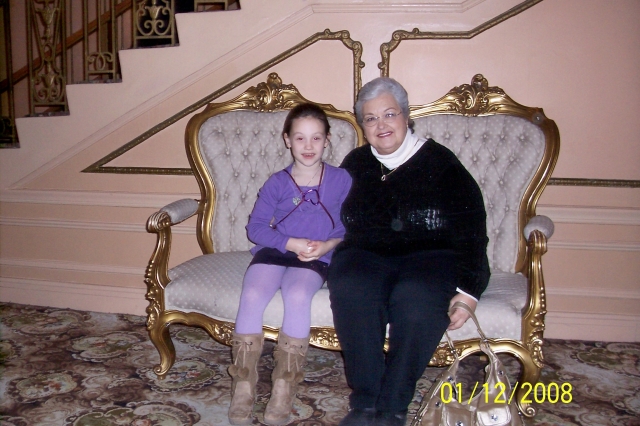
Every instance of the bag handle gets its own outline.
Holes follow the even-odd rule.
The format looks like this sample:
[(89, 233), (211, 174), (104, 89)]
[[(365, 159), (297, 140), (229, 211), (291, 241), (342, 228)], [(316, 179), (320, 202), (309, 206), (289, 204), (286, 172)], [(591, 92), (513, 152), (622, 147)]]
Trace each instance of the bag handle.
[(486, 341), (488, 340), (486, 336), (482, 330), (480, 325), (475, 314), (471, 308), (464, 302), (458, 301), (452, 305), (449, 311), (451, 313), (456, 309), (460, 309), (464, 310), (469, 313), (476, 326), (478, 332), (482, 340)]
[[(449, 313), (451, 313), (456, 309), (460, 309), (464, 310), (469, 313), (471, 318), (474, 322), (482, 342), (488, 345), (488, 339), (482, 330), (478, 320), (473, 311), (466, 303), (459, 301), (453, 304), (449, 309)], [(445, 331), (445, 336), (448, 342), (450, 347), (456, 355), (454, 346), (452, 341), (447, 331)]]

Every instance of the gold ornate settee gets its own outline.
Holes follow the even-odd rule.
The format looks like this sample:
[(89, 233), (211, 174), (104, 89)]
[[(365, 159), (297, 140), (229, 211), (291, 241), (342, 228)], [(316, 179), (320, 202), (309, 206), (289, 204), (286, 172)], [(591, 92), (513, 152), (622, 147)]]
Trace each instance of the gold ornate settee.
[[(229, 346), (239, 300), (243, 275), (251, 259), (245, 227), (259, 189), (270, 174), (285, 167), (292, 160), (281, 139), (282, 125), (288, 109), (305, 100), (293, 85), (284, 85), (276, 74), (270, 74), (268, 79), (230, 101), (211, 104), (190, 119), (186, 131), (186, 152), (201, 192), (201, 200), (183, 199), (170, 204), (152, 215), (147, 222), (148, 231), (157, 234), (157, 243), (146, 272), (147, 297), (149, 301), (147, 326), (151, 340), (159, 351), (160, 363), (154, 370), (162, 378), (173, 365), (176, 355), (169, 333), (169, 325), (177, 323), (202, 327), (216, 340)], [(471, 82), (454, 88), (442, 98), (430, 104), (410, 108), (417, 135), (431, 138), (452, 150), (473, 175), (482, 190), (487, 211), (488, 253), (492, 274), (488, 288), (481, 298), (476, 313), (495, 351), (515, 355), (523, 365), (520, 382), (536, 383), (543, 364), (542, 347), (546, 307), (541, 258), (546, 251), (546, 242), (553, 232), (553, 224), (549, 218), (536, 215), (536, 204), (554, 168), (559, 153), (559, 135), (555, 123), (546, 117), (541, 109), (525, 107), (513, 101), (499, 87), (490, 87), (482, 75), (476, 75)], [(351, 149), (365, 142), (352, 113), (339, 111), (329, 105), (321, 105), (329, 115), (332, 135), (330, 148), (325, 151), (325, 161), (337, 166)], [(203, 254), (169, 270), (172, 226), (197, 214), (196, 235)], [(340, 350), (334, 330), (327, 289), (323, 287), (313, 299), (311, 345), (334, 350)], [(472, 323), (450, 333), (461, 356), (480, 351)], [(275, 340), (282, 320), (282, 299), (277, 294), (265, 311), (265, 338)], [(446, 365), (454, 359), (444, 343), (439, 347), (431, 361), (432, 365)], [(524, 415), (533, 416), (536, 410), (518, 396), (517, 400)]]

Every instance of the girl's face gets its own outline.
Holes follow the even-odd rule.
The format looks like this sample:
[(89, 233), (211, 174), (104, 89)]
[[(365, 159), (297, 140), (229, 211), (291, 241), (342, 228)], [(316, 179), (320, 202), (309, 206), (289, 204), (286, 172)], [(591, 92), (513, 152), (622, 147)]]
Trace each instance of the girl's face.
[(303, 117), (293, 120), (291, 127), (290, 133), (284, 135), (286, 146), (290, 148), (295, 162), (297, 166), (313, 167), (318, 165), (321, 162), (324, 149), (329, 143), (329, 135), (325, 134), (324, 125), (320, 120), (312, 117)]

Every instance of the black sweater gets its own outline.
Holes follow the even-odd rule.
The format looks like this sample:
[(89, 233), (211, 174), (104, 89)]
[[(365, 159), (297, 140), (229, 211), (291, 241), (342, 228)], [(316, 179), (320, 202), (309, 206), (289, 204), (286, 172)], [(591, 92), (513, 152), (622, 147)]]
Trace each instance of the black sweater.
[[(409, 160), (391, 173), (375, 158), (368, 145), (357, 148), (347, 155), (341, 166), (349, 172), (353, 180), (351, 190), (342, 207), (341, 216), (346, 232), (343, 242), (337, 247), (336, 252), (351, 247), (359, 248), (385, 256), (395, 256), (428, 250), (451, 250), (459, 256), (458, 288), (478, 298), (487, 286), (490, 275), (486, 250), (488, 239), (486, 233), (486, 215), (481, 191), (473, 178), (452, 152), (430, 138)], [(383, 173), (387, 175), (386, 180), (380, 181)]]

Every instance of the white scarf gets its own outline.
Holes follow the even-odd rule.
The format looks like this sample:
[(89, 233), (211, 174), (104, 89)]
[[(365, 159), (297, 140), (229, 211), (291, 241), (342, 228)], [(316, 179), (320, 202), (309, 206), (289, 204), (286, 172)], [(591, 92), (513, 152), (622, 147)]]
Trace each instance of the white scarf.
[(392, 170), (403, 164), (408, 160), (419, 150), (426, 140), (420, 138), (414, 134), (408, 129), (404, 140), (401, 146), (391, 154), (385, 155), (380, 154), (372, 145), (371, 150), (373, 154), (387, 169)]

